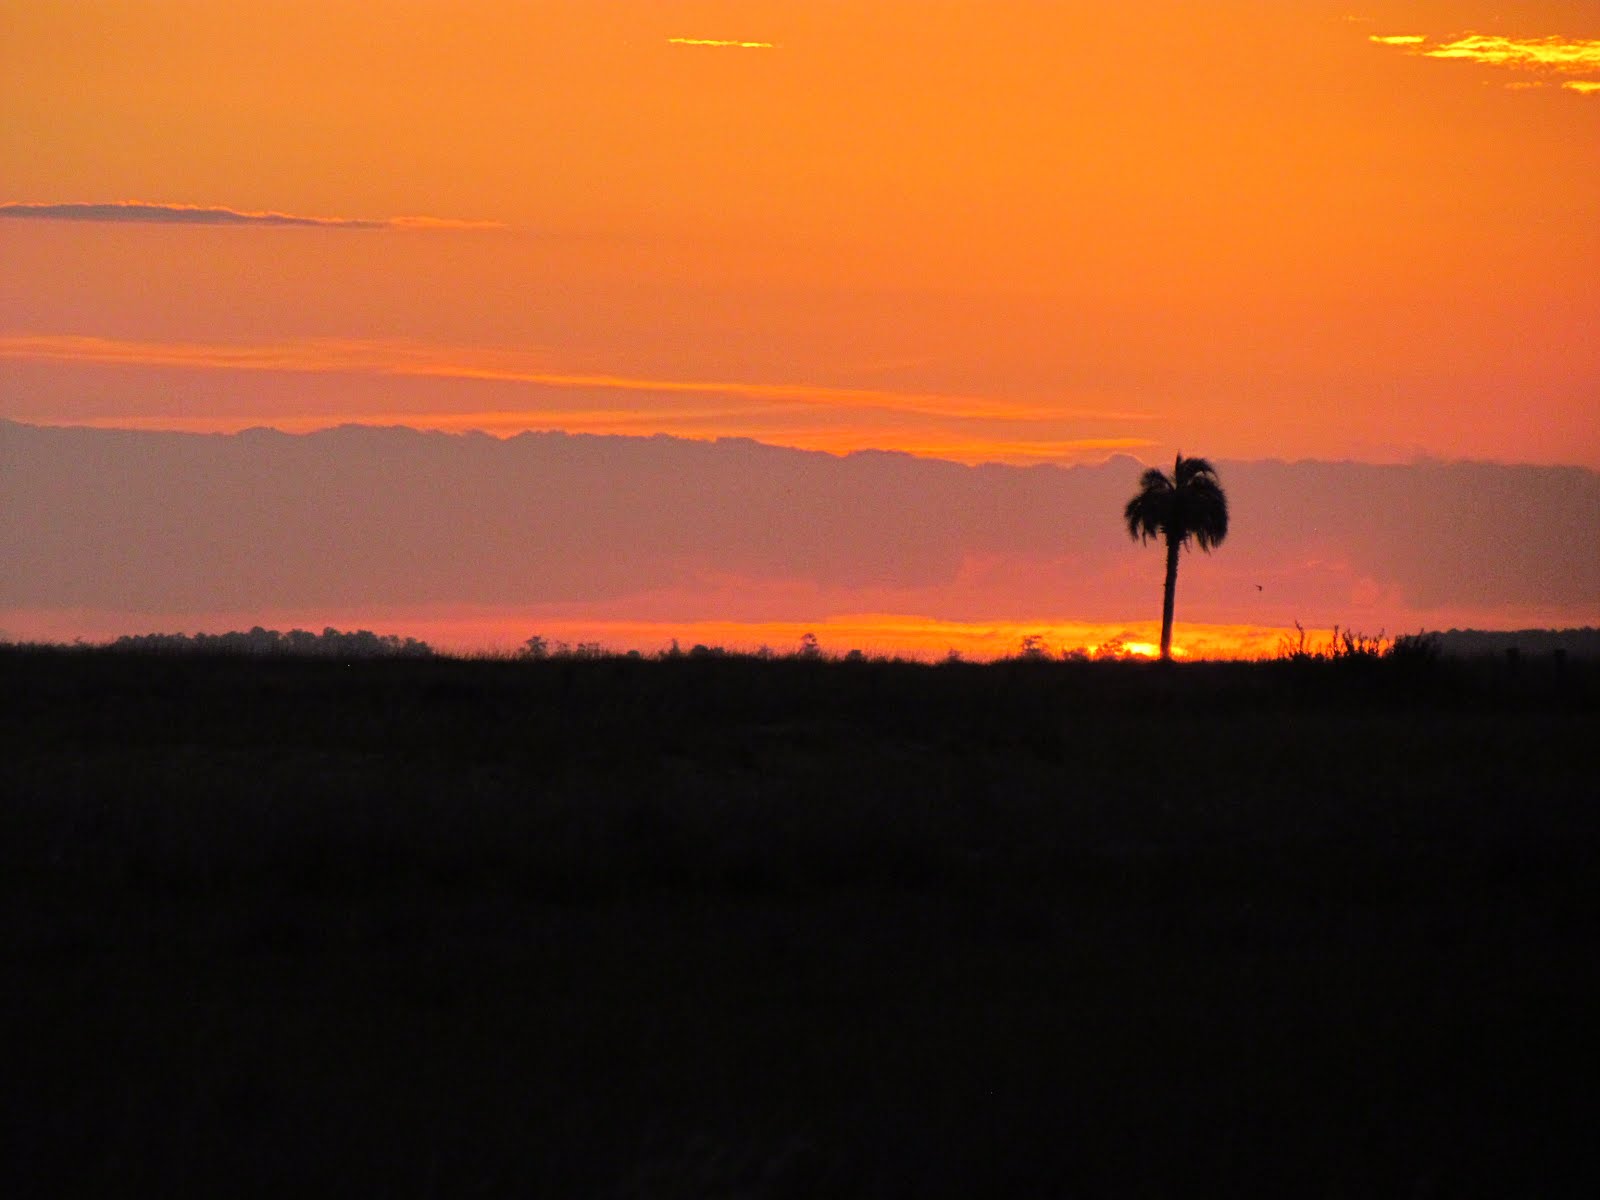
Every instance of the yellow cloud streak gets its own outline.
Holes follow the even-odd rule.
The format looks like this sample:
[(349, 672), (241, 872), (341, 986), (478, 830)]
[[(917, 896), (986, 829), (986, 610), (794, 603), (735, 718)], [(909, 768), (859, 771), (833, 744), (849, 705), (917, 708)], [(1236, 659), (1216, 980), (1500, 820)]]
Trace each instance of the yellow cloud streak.
[(1458, 59), (1489, 65), (1531, 69), (1543, 69), (1566, 73), (1584, 73), (1600, 69), (1600, 40), (1570, 39), (1554, 36), (1532, 39), (1518, 39), (1499, 36), (1472, 34), (1420, 51), (1421, 56), (1442, 59)]
[(643, 378), (601, 373), (579, 373), (473, 361), (487, 356), (481, 351), (452, 349), (444, 359), (436, 348), (386, 342), (312, 340), (266, 345), (241, 345), (136, 341), (67, 335), (0, 335), (0, 359), (68, 361), (93, 364), (202, 369), (323, 373), (346, 372), (412, 377), (479, 380), (578, 390), (615, 390), (670, 394), (723, 395), (825, 409), (867, 409), (962, 420), (1029, 422), (1076, 419), (1144, 422), (1155, 419), (1152, 413), (1107, 410), (1047, 408), (979, 397), (805, 384)]
[(668, 44), (684, 46), (749, 49), (774, 49), (776, 44), (769, 42), (673, 37), (666, 38)]
[[(1370, 35), (1369, 42), (1398, 49), (1411, 56), (1460, 61), (1539, 74), (1586, 74), (1600, 72), (1600, 39), (1569, 39), (1554, 35), (1541, 38), (1517, 38), (1471, 33), (1429, 46), (1425, 35)], [(1557, 86), (1585, 96), (1600, 93), (1600, 80), (1574, 80), (1557, 84), (1535, 80), (1507, 83), (1510, 90), (1529, 90)]]

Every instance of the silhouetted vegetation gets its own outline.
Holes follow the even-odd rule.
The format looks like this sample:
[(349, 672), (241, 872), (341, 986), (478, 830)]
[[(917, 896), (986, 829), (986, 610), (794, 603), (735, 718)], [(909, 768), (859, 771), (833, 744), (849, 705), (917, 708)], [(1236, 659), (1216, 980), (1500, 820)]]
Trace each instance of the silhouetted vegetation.
[(193, 653), (239, 655), (267, 655), (361, 659), (394, 657), (411, 658), (433, 657), (433, 651), (427, 644), (414, 638), (375, 634), (369, 631), (342, 632), (329, 626), (319, 635), (298, 628), (285, 633), (256, 626), (249, 631), (218, 634), (194, 633), (123, 635), (110, 644), (111, 651), (147, 653)]
[(1206, 553), (1226, 540), (1229, 524), (1228, 502), (1212, 464), (1203, 458), (1184, 458), (1177, 454), (1171, 477), (1153, 467), (1142, 472), (1139, 492), (1125, 505), (1124, 516), (1128, 532), (1142, 544), (1156, 536), (1164, 541), (1166, 554), (1163, 595), (1162, 627), (1159, 650), (1161, 660), (1170, 662), (1177, 572), (1180, 552), (1192, 539)]
[(1439, 656), (1440, 636), (1426, 632), (1390, 638), (1382, 633), (1369, 635), (1335, 625), (1325, 641), (1319, 643), (1297, 620), (1295, 636), (1281, 638), (1278, 657), (1292, 662), (1353, 660), (1366, 661), (1390, 658), (1414, 662), (1434, 660)]
[(5, 962), (7, 1194), (295, 1194), (638, 1196), (925, 1196), (1109, 1194), (1586, 1195), (1597, 1187), (1585, 1046), (1600, 994), (1593, 867), (1600, 844), (1591, 750), (1600, 710), (1600, 665), (1358, 652), (1176, 667), (1024, 655), (995, 664), (831, 660), (814, 653), (532, 654), (496, 660), (0, 648), (0, 936)]

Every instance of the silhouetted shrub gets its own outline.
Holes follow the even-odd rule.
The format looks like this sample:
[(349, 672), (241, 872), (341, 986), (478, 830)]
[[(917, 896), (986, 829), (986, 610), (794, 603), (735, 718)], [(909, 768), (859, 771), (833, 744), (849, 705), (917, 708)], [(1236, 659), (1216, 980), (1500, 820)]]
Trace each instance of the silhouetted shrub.
[(1374, 636), (1334, 626), (1328, 640), (1320, 645), (1314, 643), (1300, 622), (1295, 621), (1297, 634), (1293, 637), (1281, 637), (1277, 658), (1300, 662), (1316, 660), (1341, 661), (1373, 661), (1387, 657), (1393, 652), (1394, 642), (1386, 638), (1382, 632)]

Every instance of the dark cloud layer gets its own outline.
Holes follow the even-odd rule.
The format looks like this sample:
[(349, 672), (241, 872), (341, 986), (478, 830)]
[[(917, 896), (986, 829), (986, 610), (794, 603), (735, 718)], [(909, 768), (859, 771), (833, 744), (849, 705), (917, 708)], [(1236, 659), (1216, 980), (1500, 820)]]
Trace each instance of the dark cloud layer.
[[(971, 466), (876, 452), (837, 457), (746, 442), (527, 434), (510, 439), (359, 427), (295, 436), (264, 430), (208, 435), (39, 427), (0, 421), (0, 607), (86, 607), (169, 612), (349, 604), (521, 604), (612, 601), (663, 589), (691, 590), (729, 579), (801, 581), (833, 596), (915, 594), (928, 615), (935, 599), (976, 562), (997, 582), (981, 601), (993, 618), (1041, 613), (1122, 619), (1150, 608), (1159, 580), (1159, 553), (1130, 544), (1119, 515), (1141, 467), (1129, 457), (1078, 468)], [(1600, 607), (1600, 555), (1595, 554), (1600, 473), (1583, 469), (1432, 463), (1398, 466), (1313, 462), (1221, 462), (1235, 517), (1227, 546), (1182, 581), (1184, 616), (1193, 620), (1261, 620), (1263, 596), (1283, 619), (1341, 620), (1353, 586), (1408, 610), (1546, 606), (1584, 615)]]

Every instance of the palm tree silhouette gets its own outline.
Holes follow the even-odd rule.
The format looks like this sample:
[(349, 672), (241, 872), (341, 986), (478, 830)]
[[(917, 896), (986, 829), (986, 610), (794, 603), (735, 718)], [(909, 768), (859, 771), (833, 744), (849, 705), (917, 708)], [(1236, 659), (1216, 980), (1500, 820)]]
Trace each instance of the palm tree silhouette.
[(1225, 539), (1228, 528), (1228, 502), (1212, 465), (1203, 458), (1186, 458), (1178, 453), (1171, 477), (1155, 468), (1147, 469), (1140, 478), (1140, 491), (1127, 503), (1124, 514), (1130, 536), (1143, 543), (1160, 534), (1167, 545), (1160, 652), (1162, 661), (1170, 661), (1175, 593), (1179, 551), (1191, 537), (1207, 553)]

